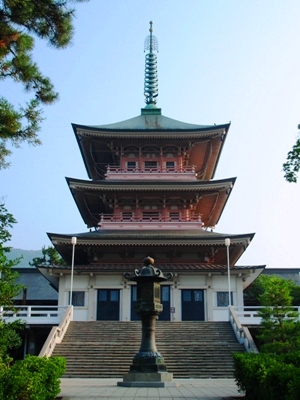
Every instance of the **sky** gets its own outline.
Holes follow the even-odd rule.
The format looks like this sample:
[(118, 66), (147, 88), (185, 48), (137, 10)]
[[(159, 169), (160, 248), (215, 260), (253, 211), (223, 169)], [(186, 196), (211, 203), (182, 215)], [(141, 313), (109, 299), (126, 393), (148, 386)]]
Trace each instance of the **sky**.
[[(257, 233), (237, 265), (266, 265), (270, 267), (299, 267), (300, 184), (287, 183), (283, 178), (282, 166), (298, 135), (297, 127), (300, 122), (300, 0), (150, 0), (92, 0), (76, 5), (75, 32), (71, 46), (62, 50), (53, 49), (37, 38), (34, 57), (44, 75), (49, 76), (61, 98), (54, 105), (44, 107), (44, 120), (40, 134), (43, 145), (35, 147), (24, 144), (10, 156), (11, 168), (0, 171), (0, 197), (18, 222), (12, 230), (11, 247), (35, 251), (51, 244), (46, 232), (74, 234), (87, 231), (67, 185), (65, 177), (88, 179), (71, 124), (96, 125), (112, 123), (138, 116), (145, 104), (143, 93), (145, 56), (144, 41), (149, 32), (149, 21), (153, 20), (154, 34), (159, 42), (158, 65), (159, 90), (158, 103), (163, 115), (185, 122), (204, 125), (232, 123), (229, 131), (214, 180), (238, 177), (215, 232), (235, 234)], [(1, 94), (16, 104), (22, 104), (29, 96), (14, 82), (1, 81)]]

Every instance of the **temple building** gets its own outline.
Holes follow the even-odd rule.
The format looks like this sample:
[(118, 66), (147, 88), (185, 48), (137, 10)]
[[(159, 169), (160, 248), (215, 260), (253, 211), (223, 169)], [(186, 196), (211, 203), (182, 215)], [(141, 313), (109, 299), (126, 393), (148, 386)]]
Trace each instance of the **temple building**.
[(165, 116), (157, 105), (158, 85), (157, 62), (157, 41), (150, 22), (150, 33), (144, 42), (146, 51), (144, 92), (146, 105), (138, 116), (124, 121), (106, 125), (72, 125), (89, 179), (67, 178), (67, 183), (80, 214), (87, 227), (87, 232), (67, 234), (48, 233), (49, 239), (69, 266), (43, 267), (39, 270), (59, 288), (58, 305), (63, 306), (70, 304), (70, 291), (74, 310), (74, 320), (90, 321), (95, 320), (115, 320), (128, 321), (137, 319), (134, 309), (137, 294), (135, 284), (124, 279), (124, 273), (142, 267), (143, 259), (150, 255), (155, 261), (155, 265), (165, 273), (172, 272), (173, 278), (161, 286), (161, 299), (164, 309), (159, 319), (175, 321), (188, 320), (217, 321), (228, 320), (228, 305), (243, 306), (243, 291), (262, 271), (264, 266), (240, 266), (236, 264), (252, 240), (254, 234), (223, 234), (215, 231), (235, 183), (235, 178), (213, 180), (230, 127), (229, 123), (218, 125), (201, 125), (182, 122)]

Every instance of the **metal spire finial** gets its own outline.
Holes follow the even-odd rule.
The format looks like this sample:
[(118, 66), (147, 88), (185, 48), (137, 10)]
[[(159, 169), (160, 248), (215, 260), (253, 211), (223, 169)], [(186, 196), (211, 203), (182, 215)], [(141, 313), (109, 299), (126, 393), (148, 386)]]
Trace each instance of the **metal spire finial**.
[(150, 21), (150, 27), (149, 29), (150, 35), (147, 36), (144, 43), (144, 51), (149, 50), (149, 53), (146, 54), (145, 61), (145, 76), (144, 89), (145, 101), (147, 105), (151, 107), (156, 104), (156, 98), (158, 95), (158, 86), (157, 63), (157, 59), (156, 54), (152, 53), (156, 50), (158, 53), (158, 43), (157, 39), (153, 34), (153, 23), (154, 22)]

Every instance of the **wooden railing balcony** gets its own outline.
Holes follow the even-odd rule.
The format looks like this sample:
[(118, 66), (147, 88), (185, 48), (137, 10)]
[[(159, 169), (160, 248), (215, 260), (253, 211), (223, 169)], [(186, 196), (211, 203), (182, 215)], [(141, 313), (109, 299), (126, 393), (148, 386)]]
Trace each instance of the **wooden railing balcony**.
[[(233, 307), (235, 311), (235, 313), (239, 320), (242, 325), (244, 324), (249, 326), (250, 325), (259, 325), (261, 322), (261, 318), (259, 315), (259, 311), (265, 307), (262, 306), (246, 306), (242, 307)], [(292, 309), (300, 315), (300, 306), (293, 306)]]
[(115, 166), (107, 165), (106, 179), (120, 179), (122, 176), (122, 179), (140, 179), (138, 178), (147, 179), (169, 179), (192, 180), (196, 178), (195, 170), (194, 166), (180, 167), (173, 167), (169, 168), (163, 167), (147, 167), (141, 168), (137, 167), (129, 168), (123, 168), (119, 166)]
[(156, 216), (144, 216), (140, 217), (136, 216), (115, 216), (111, 214), (102, 214), (100, 218), (99, 226), (104, 229), (114, 229), (118, 228), (129, 229), (140, 229), (142, 228), (147, 229), (151, 228), (152, 229), (173, 229), (177, 227), (183, 227), (191, 229), (201, 229), (203, 226), (200, 216), (192, 216), (188, 217), (178, 216), (180, 217), (158, 215)]
[(14, 311), (8, 310), (4, 308), (0, 308), (0, 318), (8, 322), (12, 322), (18, 320), (20, 320), (29, 324), (45, 324), (56, 325), (60, 323), (64, 314), (68, 308), (64, 306), (41, 306), (33, 305), (31, 306), (19, 305), (14, 306)]
[[(248, 352), (252, 352), (257, 353), (258, 351), (250, 333), (248, 327), (255, 326), (259, 326), (262, 320), (259, 315), (259, 311), (263, 309), (263, 306), (228, 306), (229, 316), (229, 320), (232, 326), (237, 338), (240, 343), (244, 344), (245, 348)], [(292, 306), (292, 310), (298, 313), (298, 322), (300, 319), (300, 306)], [(289, 318), (287, 314), (286, 318)]]

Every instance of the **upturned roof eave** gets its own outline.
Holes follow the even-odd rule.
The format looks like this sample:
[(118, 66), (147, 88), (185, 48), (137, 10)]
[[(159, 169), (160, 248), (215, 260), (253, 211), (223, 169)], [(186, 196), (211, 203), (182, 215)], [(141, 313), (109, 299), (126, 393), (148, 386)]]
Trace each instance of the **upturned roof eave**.
[(183, 123), (187, 127), (179, 129), (173, 126), (171, 126), (167, 129), (161, 127), (156, 129), (143, 127), (143, 129), (129, 128), (109, 128), (106, 126), (93, 126), (74, 124), (73, 122), (72, 126), (81, 154), (89, 178), (93, 178), (93, 166), (87, 156), (86, 156), (82, 140), (84, 139), (91, 140), (92, 138), (103, 139), (104, 141), (113, 140), (170, 140), (170, 139), (183, 141), (190, 140), (199, 140), (201, 141), (218, 137), (220, 137), (222, 141), (216, 161), (212, 171), (212, 177), (214, 176), (230, 125), (230, 123), (218, 125), (207, 125), (207, 126), (187, 124)]
[[(196, 272), (198, 273), (217, 272), (225, 272), (227, 269), (227, 265), (220, 264), (206, 263), (156, 263), (155, 266), (166, 272), (178, 272), (192, 274)], [(142, 267), (141, 263), (131, 263), (116, 263), (112, 264), (106, 263), (83, 265), (74, 265), (74, 270), (88, 273), (93, 272), (103, 273), (107, 274), (107, 272), (116, 273), (122, 273), (126, 271), (130, 272), (132, 270), (138, 269)], [(247, 265), (243, 266), (234, 265), (230, 267), (231, 271), (263, 270), (265, 269), (266, 265)], [(67, 272), (71, 271), (71, 266), (41, 265), (38, 269), (51, 269), (52, 271)]]
[[(100, 133), (112, 135), (114, 132), (119, 136), (121, 136), (117, 134), (123, 133), (127, 136), (128, 134), (143, 133), (155, 134), (168, 133), (166, 134), (174, 133), (175, 137), (179, 133), (189, 133), (189, 132), (194, 134), (198, 132), (200, 134), (206, 131), (208, 132), (215, 131), (224, 130), (228, 130), (230, 126), (230, 121), (229, 123), (218, 125), (198, 125), (182, 123), (182, 127), (176, 125), (168, 127), (160, 127), (154, 128), (146, 127), (121, 127), (121, 122), (118, 128), (118, 124), (104, 125), (94, 126), (96, 125), (85, 125), (73, 123), (72, 124), (73, 129), (76, 134), (78, 129), (88, 131), (95, 134)], [(186, 127), (183, 126), (186, 125)]]
[[(214, 214), (209, 218), (210, 222), (209, 226), (215, 226), (219, 220), (233, 188), (236, 178), (231, 178), (214, 181), (176, 182), (165, 181), (167, 182), (133, 181), (90, 181), (70, 178), (66, 178), (68, 186), (82, 218), (87, 226), (90, 227), (96, 226), (91, 215), (91, 210), (88, 210), (85, 200), (82, 203), (82, 196), (94, 196), (98, 193), (116, 193), (120, 194), (124, 192), (129, 193), (129, 192), (144, 193), (146, 192), (160, 194), (158, 193), (173, 192), (180, 193), (183, 195), (194, 193), (201, 196), (214, 195), (214, 194), (226, 191), (226, 199), (221, 211), (217, 211), (219, 208), (214, 208)], [(95, 211), (100, 214), (104, 212), (99, 210)]]
[(121, 245), (131, 245), (135, 246), (138, 241), (140, 245), (144, 242), (148, 244), (151, 241), (158, 240), (158, 244), (163, 244), (164, 239), (169, 245), (171, 242), (176, 243), (189, 242), (196, 245), (203, 244), (206, 242), (210, 245), (214, 242), (221, 245), (224, 245), (224, 239), (229, 237), (232, 245), (244, 243), (246, 241), (251, 241), (256, 233), (240, 234), (226, 234), (206, 231), (202, 230), (198, 231), (176, 231), (174, 232), (166, 230), (160, 230), (156, 232), (153, 230), (149, 231), (143, 230), (144, 231), (122, 230), (99, 230), (97, 231), (73, 234), (65, 234), (47, 233), (47, 234), (51, 241), (58, 241), (62, 243), (69, 244), (71, 243), (71, 238), (75, 236), (77, 239), (77, 245), (84, 245), (88, 244), (95, 245), (102, 245), (107, 244), (120, 246), (120, 242), (116, 242), (116, 238), (122, 239)]
[(227, 124), (226, 134), (222, 136), (222, 144), (216, 160), (215, 163), (211, 178), (212, 179), (214, 178), (219, 162), (221, 156), (225, 143), (228, 133), (230, 126), (231, 123)]
[(65, 177), (70, 189), (73, 184), (76, 187), (89, 190), (141, 190), (145, 189), (152, 190), (183, 190), (181, 191), (190, 190), (212, 190), (220, 188), (226, 188), (229, 186), (233, 186), (236, 180), (236, 177), (229, 178), (211, 181), (204, 181), (196, 180), (191, 182), (187, 181), (174, 181), (166, 180), (156, 181), (146, 180), (142, 181), (138, 180), (126, 180), (122, 181), (114, 180), (105, 180), (93, 181), (67, 177)]

